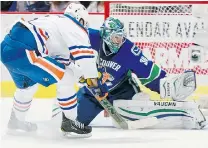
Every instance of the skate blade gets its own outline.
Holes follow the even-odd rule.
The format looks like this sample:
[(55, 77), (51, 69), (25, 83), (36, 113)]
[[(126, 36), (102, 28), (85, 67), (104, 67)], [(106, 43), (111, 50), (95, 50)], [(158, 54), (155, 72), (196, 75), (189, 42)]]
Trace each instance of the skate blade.
[(92, 136), (92, 133), (84, 134), (79, 134), (72, 132), (65, 132), (61, 130), (63, 136), (69, 138), (88, 138)]

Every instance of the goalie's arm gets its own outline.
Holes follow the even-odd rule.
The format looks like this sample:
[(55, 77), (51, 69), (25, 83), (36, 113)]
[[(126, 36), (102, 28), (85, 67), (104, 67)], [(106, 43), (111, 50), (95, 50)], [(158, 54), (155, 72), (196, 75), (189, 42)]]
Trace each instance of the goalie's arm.
[(143, 53), (136, 45), (132, 43), (132, 47), (129, 53), (128, 54), (128, 61), (125, 63), (127, 64), (126, 67), (127, 67), (134, 73), (135, 73), (143, 85), (145, 85), (145, 86), (153, 91), (160, 93), (160, 88), (159, 83), (160, 85), (160, 79), (164, 78), (166, 76), (166, 72), (156, 64), (152, 61), (147, 58)]

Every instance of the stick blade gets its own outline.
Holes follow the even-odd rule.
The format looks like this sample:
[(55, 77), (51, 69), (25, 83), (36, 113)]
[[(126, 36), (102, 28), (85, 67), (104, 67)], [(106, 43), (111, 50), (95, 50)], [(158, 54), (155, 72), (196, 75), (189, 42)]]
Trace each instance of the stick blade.
[(133, 121), (127, 121), (128, 125), (128, 129), (133, 129), (131, 130), (136, 129), (140, 129), (150, 127), (155, 125), (159, 123), (159, 120), (155, 117), (150, 117), (142, 119)]

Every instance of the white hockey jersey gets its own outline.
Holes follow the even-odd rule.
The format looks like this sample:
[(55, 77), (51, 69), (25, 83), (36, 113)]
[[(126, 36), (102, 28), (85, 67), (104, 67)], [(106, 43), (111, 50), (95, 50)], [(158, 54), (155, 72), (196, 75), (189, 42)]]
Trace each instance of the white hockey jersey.
[(91, 48), (87, 30), (83, 27), (80, 23), (70, 16), (60, 15), (46, 15), (48, 16), (38, 18), (27, 22), (22, 20), (20, 22), (24, 24), (33, 34), (35, 38), (37, 43), (38, 49), (42, 56), (49, 56), (53, 58), (62, 63), (68, 64), (67, 63), (72, 60), (81, 67), (83, 74), (85, 78), (94, 78), (98, 77), (98, 74), (96, 66), (96, 58), (97, 52)]

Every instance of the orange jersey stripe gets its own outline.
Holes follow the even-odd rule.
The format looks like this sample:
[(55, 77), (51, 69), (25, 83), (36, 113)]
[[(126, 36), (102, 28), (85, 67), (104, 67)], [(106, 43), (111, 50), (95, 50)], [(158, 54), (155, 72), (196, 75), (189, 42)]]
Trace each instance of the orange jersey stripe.
[(72, 55), (80, 54), (81, 53), (85, 53), (94, 54), (93, 51), (85, 50), (78, 50), (80, 51), (71, 52)]
[(43, 30), (39, 28), (40, 33), (44, 38), (46, 41), (48, 39), (43, 32)]
[(49, 70), (53, 73), (61, 80), (64, 75), (64, 73), (65, 72), (61, 71), (52, 65), (51, 65), (40, 58), (39, 58), (36, 63), (38, 63), (43, 66)]
[(72, 104), (76, 102), (78, 100), (76, 99), (67, 103), (58, 103), (62, 106), (67, 106)]
[(33, 51), (29, 51), (29, 53), (33, 63), (35, 63), (37, 60), (38, 59)]
[(41, 65), (50, 71), (54, 74), (60, 79), (62, 79), (63, 75), (64, 77), (64, 73), (65, 72), (61, 71), (49, 63), (48, 63), (41, 58), (38, 58), (36, 57), (34, 52), (33, 51), (29, 51), (29, 53), (33, 63), (37, 63)]

